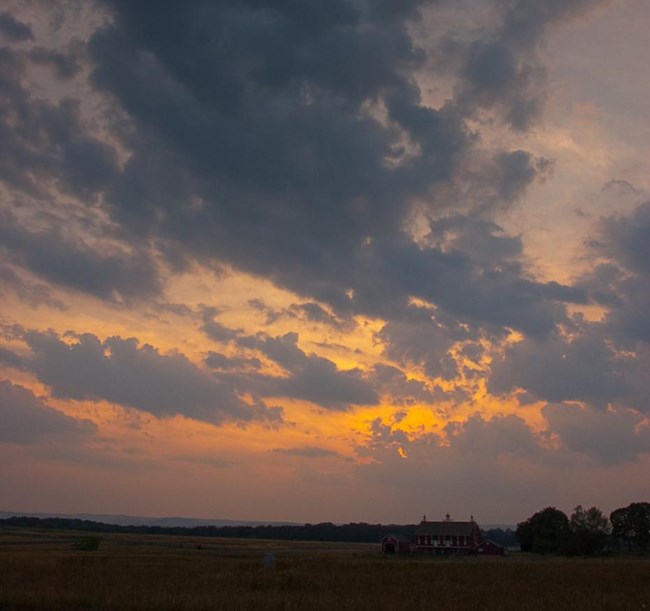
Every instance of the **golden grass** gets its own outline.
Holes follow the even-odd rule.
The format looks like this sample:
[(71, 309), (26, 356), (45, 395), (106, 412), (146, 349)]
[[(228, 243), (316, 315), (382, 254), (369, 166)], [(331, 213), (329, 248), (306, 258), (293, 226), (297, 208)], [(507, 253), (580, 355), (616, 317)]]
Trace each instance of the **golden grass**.
[[(321, 543), (109, 534), (103, 535), (99, 551), (72, 550), (75, 539), (85, 536), (81, 533), (12, 529), (0, 530), (0, 611), (106, 609), (133, 610), (267, 609), (326, 610), (414, 609), (455, 610), (617, 610), (621, 609), (650, 610), (650, 561), (646, 559), (564, 559), (529, 557), (442, 559), (423, 557), (382, 557), (378, 545)], [(263, 560), (266, 553), (273, 553), (276, 560), (274, 568), (265, 568)]]

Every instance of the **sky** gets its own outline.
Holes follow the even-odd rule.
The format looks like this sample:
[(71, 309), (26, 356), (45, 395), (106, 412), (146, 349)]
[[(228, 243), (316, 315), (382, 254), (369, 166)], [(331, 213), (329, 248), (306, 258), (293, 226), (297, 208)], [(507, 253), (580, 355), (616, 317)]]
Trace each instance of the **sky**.
[(650, 4), (645, 0), (236, 0), (148, 1), (4, 0), (0, 19), (0, 510), (29, 512), (102, 513), (310, 522), (416, 523), (423, 514), (513, 525), (548, 505), (567, 511), (579, 504), (609, 511), (650, 497), (650, 74)]

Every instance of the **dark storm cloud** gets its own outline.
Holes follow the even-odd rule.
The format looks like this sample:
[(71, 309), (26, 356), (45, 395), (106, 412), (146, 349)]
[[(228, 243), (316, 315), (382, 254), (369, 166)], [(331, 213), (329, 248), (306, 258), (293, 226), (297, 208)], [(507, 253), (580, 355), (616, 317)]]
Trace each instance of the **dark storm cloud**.
[[(564, 316), (562, 302), (577, 299), (569, 290), (529, 281), (522, 266), (486, 270), (480, 259), (469, 260), (461, 249), (449, 253), (415, 244), (403, 229), (415, 202), (431, 198), (430, 211), (450, 205), (454, 196), (438, 197), (444, 185), (476, 183), (462, 210), (487, 210), (514, 202), (545, 172), (549, 163), (521, 150), (503, 151), (468, 165), (478, 134), (466, 130), (467, 109), (458, 97), (435, 109), (425, 104), (415, 78), (427, 58), (412, 34), (411, 23), (419, 23), (425, 2), (264, 2), (131, 3), (106, 1), (114, 19), (92, 36), (87, 50), (78, 44), (63, 52), (38, 46), (23, 52), (4, 50), (1, 60), (7, 102), (15, 111), (0, 127), (8, 154), (0, 159), (0, 171), (9, 187), (40, 197), (49, 181), (93, 207), (103, 195), (116, 238), (130, 241), (132, 254), (91, 254), (81, 241), (50, 227), (39, 232), (22, 230), (12, 237), (25, 251), (18, 263), (49, 280), (106, 298), (151, 295), (159, 285), (152, 247), (173, 270), (185, 269), (191, 257), (213, 266), (223, 262), (264, 277), (309, 299), (295, 314), (312, 321), (343, 325), (356, 313), (400, 319), (411, 295), (435, 303), (466, 323), (513, 327), (532, 334), (545, 334)], [(77, 102), (67, 97), (54, 103), (33, 97), (23, 86), (23, 77), (34, 64), (51, 67), (61, 79), (74, 76), (86, 51), (94, 61), (92, 82), (115, 106), (104, 117), (130, 155), (119, 165), (116, 150), (93, 134)], [(522, 1), (515, 8), (501, 8), (492, 31), (511, 54), (524, 53), (513, 44), (508, 20), (551, 22), (562, 18), (569, 10), (538, 11)], [(474, 54), (465, 69), (466, 79), (497, 95), (507, 96), (497, 53)]]
[[(464, 118), (453, 101), (436, 110), (423, 104), (414, 77), (425, 57), (412, 38), (405, 18), (418, 19), (418, 3), (409, 3), (408, 10), (396, 2), (362, 4), (342, 0), (326, 4), (200, 2), (155, 6), (156, 20), (149, 19), (152, 7), (145, 3), (113, 2), (115, 23), (95, 35), (90, 47), (95, 63), (94, 83), (126, 109), (136, 129), (128, 144), (133, 153), (108, 195), (113, 217), (145, 235), (162, 237), (205, 260), (224, 260), (330, 306), (337, 317), (359, 312), (388, 317), (399, 316), (411, 295), (428, 299), (473, 322), (517, 327), (535, 333), (547, 332), (563, 314), (552, 302), (572, 296), (525, 279), (520, 268), (488, 275), (466, 263), (462, 253), (447, 254), (416, 246), (401, 229), (414, 199), (457, 177), (461, 161), (475, 142), (465, 129)], [(527, 151), (502, 151), (489, 161), (491, 171), (483, 174), (493, 200), (506, 204), (518, 198), (545, 169), (547, 161), (534, 159)], [(389, 120), (381, 122), (371, 110), (381, 102)], [(304, 312), (307, 317), (323, 317), (316, 304)], [(162, 192), (171, 175), (178, 179)]]
[(53, 396), (78, 400), (104, 400), (146, 411), (159, 417), (179, 415), (217, 424), (226, 421), (281, 420), (281, 413), (275, 408), (266, 409), (259, 401), (251, 405), (241, 400), (230, 383), (213, 377), (190, 362), (184, 355), (176, 353), (164, 355), (150, 345), (140, 345), (136, 339), (110, 338), (103, 342), (91, 334), (79, 335), (74, 343), (66, 343), (54, 334), (33, 332), (25, 334), (25, 340), (33, 353), (27, 364), (43, 383), (50, 387)]
[(8, 41), (13, 42), (29, 40), (33, 40), (33, 34), (30, 26), (18, 20), (9, 12), (5, 11), (5, 12), (0, 13), (0, 35)]
[(77, 420), (49, 406), (27, 389), (19, 385), (15, 385), (6, 380), (0, 380), (0, 419), (2, 423), (0, 427), (0, 442), (22, 444), (29, 444), (46, 441), (67, 441), (80, 440), (93, 434), (96, 429), (95, 425), (87, 420)]

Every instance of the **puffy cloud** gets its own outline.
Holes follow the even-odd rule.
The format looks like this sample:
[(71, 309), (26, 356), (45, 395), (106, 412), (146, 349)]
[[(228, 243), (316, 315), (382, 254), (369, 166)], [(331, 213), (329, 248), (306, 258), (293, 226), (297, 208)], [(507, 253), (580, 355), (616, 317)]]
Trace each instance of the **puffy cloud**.
[(255, 381), (260, 385), (258, 389), (266, 395), (290, 397), (309, 401), (332, 410), (346, 410), (352, 405), (375, 405), (379, 400), (378, 394), (371, 383), (359, 369), (339, 370), (332, 361), (314, 354), (308, 355), (297, 346), (298, 334), (289, 333), (277, 338), (260, 336), (247, 338), (240, 341), (241, 345), (251, 348), (255, 348), (278, 364), (289, 373), (288, 377), (256, 376)]
[(55, 441), (62, 442), (79, 442), (93, 434), (97, 428), (90, 420), (79, 420), (49, 406), (44, 401), (22, 386), (13, 384), (7, 380), (0, 380), (0, 414), (2, 422), (0, 429), (0, 442), (22, 444), (32, 444)]
[(66, 343), (54, 334), (31, 332), (24, 337), (33, 354), (27, 363), (42, 382), (50, 387), (53, 396), (78, 400), (96, 400), (101, 399), (148, 412), (160, 417), (179, 415), (218, 424), (225, 421), (245, 422), (254, 420), (267, 421), (281, 421), (281, 412), (276, 408), (268, 408), (260, 402), (250, 404), (243, 401), (229, 380), (216, 378), (196, 366), (183, 355), (178, 353), (163, 355), (154, 347), (147, 344), (140, 346), (138, 340), (113, 337), (102, 342), (92, 334), (79, 335), (74, 343)]

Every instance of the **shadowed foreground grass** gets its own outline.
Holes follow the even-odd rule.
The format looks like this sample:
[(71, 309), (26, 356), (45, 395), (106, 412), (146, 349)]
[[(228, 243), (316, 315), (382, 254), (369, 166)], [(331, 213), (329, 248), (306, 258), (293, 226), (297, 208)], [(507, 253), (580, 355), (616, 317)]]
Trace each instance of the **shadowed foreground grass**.
[[(236, 540), (140, 535), (103, 535), (99, 551), (72, 549), (83, 535), (72, 532), (0, 530), (0, 611), (35, 609), (44, 610), (107, 609), (133, 610), (264, 609), (330, 610), (403, 609), (457, 610), (462, 609), (591, 610), (650, 609), (650, 561), (646, 559), (601, 559), (597, 560), (518, 557), (491, 559), (437, 559), (421, 557), (381, 557), (378, 545)], [(275, 565), (266, 569), (263, 560), (265, 553), (274, 553)]]

